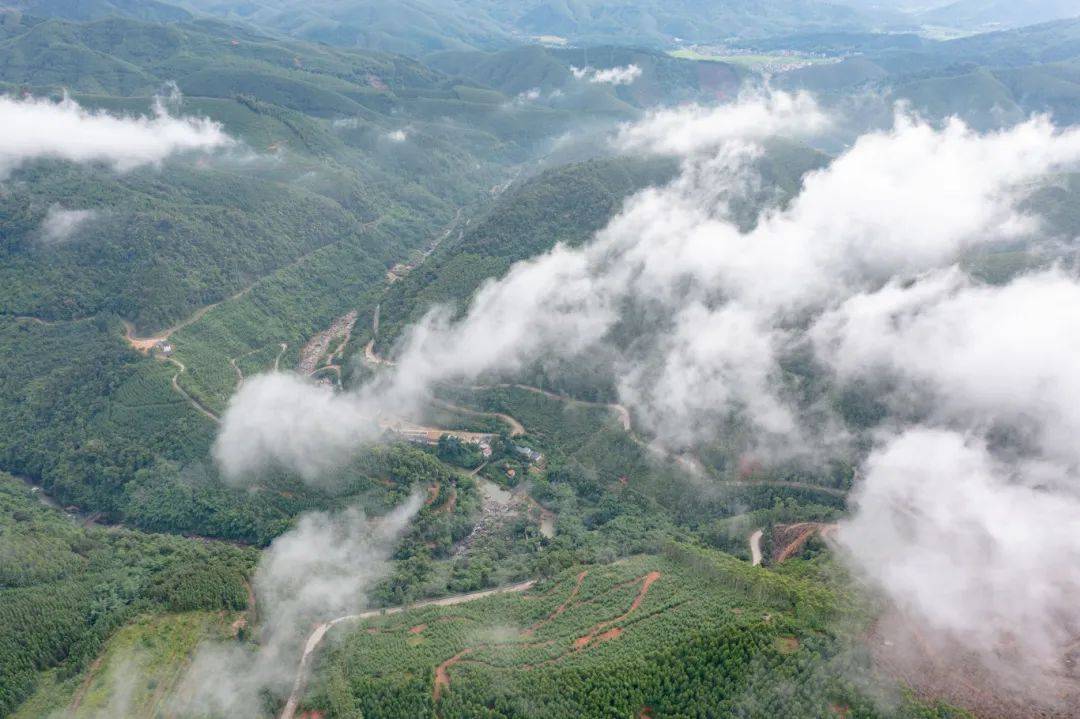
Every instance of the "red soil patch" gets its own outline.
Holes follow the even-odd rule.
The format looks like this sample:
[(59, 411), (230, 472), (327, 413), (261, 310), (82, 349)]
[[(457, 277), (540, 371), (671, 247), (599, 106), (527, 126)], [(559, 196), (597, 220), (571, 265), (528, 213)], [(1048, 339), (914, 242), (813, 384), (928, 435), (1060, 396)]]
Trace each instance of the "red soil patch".
[(833, 713), (842, 719), (847, 719), (850, 709), (849, 707), (837, 704), (833, 704), (829, 706)]
[(648, 706), (643, 706), (637, 715), (637, 719), (653, 719), (653, 709)]
[(427, 624), (420, 624), (410, 628), (408, 631), (411, 634), (418, 634), (424, 631), (428, 626)]
[[(451, 484), (447, 486), (447, 498), (440, 506), (433, 510), (433, 514), (437, 514), (452, 513), (456, 506), (457, 495), (455, 486)], [(437, 483), (428, 488), (428, 495), (425, 501), (425, 506), (430, 507), (434, 505), (441, 495), (441, 485)]]
[(619, 637), (623, 633), (623, 628), (615, 627), (604, 632), (596, 636), (594, 641), (598, 643)]
[[(627, 618), (638, 609), (651, 587), (662, 575), (660, 571), (652, 571), (642, 577), (617, 585), (612, 589), (640, 582), (641, 586), (628, 610), (619, 616), (597, 624), (584, 635), (573, 642), (573, 650), (581, 650), (591, 645), (617, 638), (623, 633), (623, 629), (612, 625)], [(548, 640), (540, 642), (491, 645), (483, 644), (465, 648), (450, 658), (442, 662), (436, 669), (432, 695), (433, 701), (438, 702), (444, 692), (450, 685), (449, 669), (460, 663), (486, 664), (485, 662), (467, 659), (468, 655), (479, 650), (490, 648), (521, 648), (550, 646), (555, 640)], [(577, 576), (575, 585), (567, 599), (548, 616), (527, 629), (521, 631), (520, 636), (531, 636), (535, 629), (550, 621), (564, 612), (572, 605), (579, 592), (587, 572), (582, 570)], [(564, 655), (535, 664), (528, 664), (515, 667), (519, 670), (527, 671), (539, 666), (550, 664), (561, 660)]]
[(784, 636), (775, 638), (776, 647), (779, 652), (783, 654), (791, 654), (797, 651), (800, 647), (800, 643), (798, 638), (789, 636)]
[[(574, 641), (573, 645), (575, 650), (583, 649), (598, 640), (603, 641), (600, 637), (601, 632), (614, 623), (624, 620), (640, 607), (652, 584), (663, 575), (658, 571), (651, 571), (643, 577), (641, 587), (630, 607), (625, 613), (613, 619), (597, 624), (588, 632)], [(615, 638), (621, 634), (621, 630), (611, 636), (605, 636), (605, 639)], [(604, 632), (605, 635), (610, 635), (612, 632)]]
[(449, 659), (444, 661), (436, 668), (434, 688), (433, 689), (433, 701), (438, 702), (442, 694), (443, 688), (449, 688), (450, 682), (449, 669), (460, 661), (470, 653), (482, 647), (469, 647), (456, 654)]
[(799, 553), (812, 536), (819, 533), (825, 534), (832, 526), (814, 522), (805, 522), (788, 525), (776, 525), (773, 534), (773, 541), (774, 547), (771, 561), (775, 564), (782, 563)]
[(317, 710), (311, 710), (303, 713), (299, 715), (299, 719), (324, 719), (325, 715), (324, 712)]

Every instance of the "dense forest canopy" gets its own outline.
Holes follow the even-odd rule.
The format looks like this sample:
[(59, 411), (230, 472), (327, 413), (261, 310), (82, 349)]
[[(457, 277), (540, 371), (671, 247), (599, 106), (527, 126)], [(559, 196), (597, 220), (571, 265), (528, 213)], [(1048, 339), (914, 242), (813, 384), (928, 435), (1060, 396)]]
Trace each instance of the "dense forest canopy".
[(1077, 673), (1075, 431), (1078, 197), (1080, 178), (1080, 9), (1065, 1), (960, 2), (417, 0), (89, 0), (15, 0), (0, 9), (0, 482), (0, 716), (29, 717), (870, 717), (1069, 717), (1080, 711)]

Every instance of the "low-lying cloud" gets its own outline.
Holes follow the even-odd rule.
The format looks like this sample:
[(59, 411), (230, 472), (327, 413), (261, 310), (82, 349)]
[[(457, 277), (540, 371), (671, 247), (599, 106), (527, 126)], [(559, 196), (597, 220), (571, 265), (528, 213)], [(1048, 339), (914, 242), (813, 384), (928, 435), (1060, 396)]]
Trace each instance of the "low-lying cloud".
[(583, 67), (572, 66), (571, 71), (575, 79), (582, 80), (595, 84), (607, 84), (616, 86), (633, 84), (643, 73), (642, 68), (634, 63), (629, 65), (602, 69), (594, 68), (589, 66)]
[(385, 517), (370, 520), (356, 507), (334, 514), (317, 512), (301, 515), (295, 528), (277, 538), (264, 553), (253, 581), (260, 618), (259, 645), (207, 643), (201, 646), (179, 693), (177, 712), (182, 716), (227, 716), (242, 719), (263, 717), (263, 692), (283, 699), (293, 687), (307, 639), (316, 626), (351, 614), (362, 608), (368, 591), (387, 574), (390, 555), (422, 503), (422, 494), (415, 494)]
[(172, 116), (166, 108), (165, 101), (156, 101), (152, 116), (123, 116), (85, 108), (68, 96), (57, 102), (45, 98), (0, 96), (0, 125), (4, 130), (0, 135), (0, 179), (4, 179), (25, 163), (41, 159), (56, 159), (82, 163), (103, 163), (123, 172), (144, 165), (157, 165), (174, 153), (189, 151), (204, 151), (227, 146), (233, 143), (220, 124), (206, 118)]
[(1080, 626), (1075, 597), (1080, 588), (1080, 499), (1074, 491), (1058, 492), (1030, 484), (1035, 477), (996, 456), (983, 439), (949, 430), (918, 428), (906, 431), (882, 444), (865, 463), (865, 478), (855, 494), (856, 513), (840, 534), (842, 543), (860, 569), (877, 582), (904, 611), (922, 620), (930, 644), (957, 642), (979, 654), (1011, 692), (1035, 692), (1038, 699), (1053, 702), (1052, 695), (1044, 693), (1051, 678), (1060, 671), (1065, 647), (1075, 642)]
[(376, 415), (352, 396), (337, 394), (330, 387), (309, 382), (294, 374), (272, 373), (250, 378), (231, 400), (228, 422), (224, 423), (213, 450), (215, 459), (225, 475), (234, 478), (269, 470), (284, 465), (315, 484), (331, 470), (343, 464), (360, 444), (377, 439)]
[[(1053, 268), (988, 287), (961, 269), (971, 254), (1040, 239), (1041, 221), (1024, 204), (1044, 177), (1080, 166), (1080, 131), (1037, 118), (1000, 132), (980, 133), (953, 119), (938, 126), (899, 111), (892, 128), (863, 135), (821, 169), (808, 173), (790, 200), (763, 207), (750, 224), (736, 221), (734, 208), (761, 189), (760, 165), (770, 160), (767, 139), (823, 133), (831, 121), (808, 96), (773, 93), (716, 108), (683, 108), (658, 112), (620, 132), (614, 142), (628, 151), (676, 155), (683, 170), (671, 184), (637, 193), (598, 235), (580, 249), (559, 245), (480, 287), (463, 316), (438, 307), (406, 333), (396, 352), (397, 366), (340, 400), (365, 419), (414, 407), (440, 382), (472, 381), (492, 373), (510, 376), (538, 360), (609, 356), (610, 378), (638, 427), (672, 450), (710, 442), (737, 422), (762, 458), (812, 461), (841, 452), (852, 458), (848, 432), (870, 433), (876, 447), (864, 469), (855, 516), (840, 534), (853, 566), (929, 626), (964, 639), (987, 658), (1006, 640), (1025, 659), (1003, 663), (1021, 675), (1054, 662), (1065, 638), (1080, 632), (1080, 609), (1068, 601), (1080, 583), (1077, 513), (1080, 414), (1071, 400), (1080, 392), (1080, 284), (1073, 273)], [(265, 451), (277, 464), (303, 472), (313, 448), (331, 457), (347, 457), (347, 433), (322, 433), (318, 420), (295, 423), (297, 454), (266, 429), (277, 422), (249, 419), (265, 409), (255, 391), (236, 397), (223, 421), (229, 444), (279, 445)], [(826, 399), (804, 397), (805, 380), (791, 377), (793, 358), (833, 391), (859, 386), (891, 410), (887, 419), (874, 429), (844, 426)], [(219, 456), (230, 474), (240, 475), (259, 459), (233, 453), (219, 440)]]
[(65, 209), (58, 204), (53, 204), (48, 210), (41, 226), (41, 240), (47, 244), (56, 244), (65, 242), (71, 239), (78, 229), (98, 216), (98, 211), (90, 209)]

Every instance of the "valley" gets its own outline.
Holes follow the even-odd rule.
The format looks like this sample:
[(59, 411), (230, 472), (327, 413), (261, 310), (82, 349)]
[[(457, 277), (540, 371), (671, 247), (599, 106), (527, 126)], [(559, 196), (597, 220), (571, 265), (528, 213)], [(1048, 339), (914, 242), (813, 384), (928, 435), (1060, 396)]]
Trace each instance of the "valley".
[(79, 3), (15, 0), (0, 9), (0, 400), (0, 717), (195, 719), (525, 719), (632, 718), (1063, 719), (1077, 713), (1079, 509), (1075, 354), (1080, 282), (1080, 17), (1061, 2), (932, 4), (768, 0), (764, 2), (385, 0), (97, 0)]

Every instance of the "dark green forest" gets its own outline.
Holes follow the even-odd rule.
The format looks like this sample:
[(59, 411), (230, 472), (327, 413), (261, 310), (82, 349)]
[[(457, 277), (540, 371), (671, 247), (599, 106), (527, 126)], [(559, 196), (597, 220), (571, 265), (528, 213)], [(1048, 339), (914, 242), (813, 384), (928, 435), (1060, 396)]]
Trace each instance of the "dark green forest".
[(257, 552), (227, 544), (188, 540), (177, 536), (82, 525), (80, 521), (42, 503), (26, 484), (6, 474), (0, 476), (0, 609), (4, 629), (0, 637), (0, 713), (7, 714), (31, 693), (39, 671), (59, 664), (68, 675), (77, 674), (93, 660), (105, 639), (117, 628), (142, 612), (243, 609), (248, 605), (247, 578), (258, 559)]

